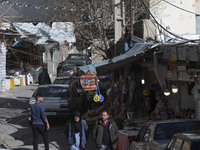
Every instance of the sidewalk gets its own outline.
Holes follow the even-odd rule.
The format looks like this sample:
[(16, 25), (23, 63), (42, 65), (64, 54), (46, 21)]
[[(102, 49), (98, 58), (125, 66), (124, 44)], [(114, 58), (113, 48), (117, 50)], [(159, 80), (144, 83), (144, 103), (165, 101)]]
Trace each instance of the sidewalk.
[(21, 100), (28, 99), (32, 96), (33, 92), (37, 89), (38, 85), (39, 84), (29, 84), (31, 85), (23, 86), (15, 86), (15, 89), (11, 90), (6, 90), (5, 92), (1, 92), (0, 95), (0, 97), (4, 98), (19, 99)]

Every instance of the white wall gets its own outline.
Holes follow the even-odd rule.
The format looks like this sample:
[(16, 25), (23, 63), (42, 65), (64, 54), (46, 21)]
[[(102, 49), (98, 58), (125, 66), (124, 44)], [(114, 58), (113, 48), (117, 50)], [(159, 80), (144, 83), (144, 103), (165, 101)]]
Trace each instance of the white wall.
[[(195, 14), (192, 14), (174, 7), (167, 3), (163, 1), (162, 0), (159, 4), (158, 2), (161, 0), (151, 0), (150, 4), (151, 12), (159, 23), (165, 27), (167, 27), (168, 26), (171, 31), (177, 34), (195, 34), (196, 32), (196, 25)], [(166, 0), (169, 2), (177, 6), (192, 12), (194, 12), (199, 9), (197, 9), (195, 4), (195, 0)], [(200, 0), (196, 0), (198, 1)]]

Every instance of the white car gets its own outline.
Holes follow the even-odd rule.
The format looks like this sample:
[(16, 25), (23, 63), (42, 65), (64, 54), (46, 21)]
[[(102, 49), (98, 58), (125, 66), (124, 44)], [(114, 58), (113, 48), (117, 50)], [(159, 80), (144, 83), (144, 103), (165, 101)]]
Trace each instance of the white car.
[(39, 95), (43, 97), (43, 104), (45, 108), (46, 115), (52, 117), (60, 117), (64, 118), (68, 117), (70, 112), (76, 110), (77, 110), (81, 111), (81, 107), (83, 100), (83, 98), (81, 97), (77, 97), (77, 94), (73, 92), (69, 92), (69, 86), (67, 85), (62, 85), (55, 84), (51, 85), (42, 85), (38, 87), (31, 98), (29, 102), (29, 111), (31, 107), (36, 101), (35, 98), (38, 94)]

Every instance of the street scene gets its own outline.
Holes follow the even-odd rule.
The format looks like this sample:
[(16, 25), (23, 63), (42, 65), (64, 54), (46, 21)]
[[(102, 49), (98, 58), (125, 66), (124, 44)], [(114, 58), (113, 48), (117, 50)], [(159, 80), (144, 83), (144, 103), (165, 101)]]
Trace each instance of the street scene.
[(200, 37), (200, 0), (85, 0), (0, 0), (0, 7), (0, 127), (0, 150), (173, 150), (200, 150)]

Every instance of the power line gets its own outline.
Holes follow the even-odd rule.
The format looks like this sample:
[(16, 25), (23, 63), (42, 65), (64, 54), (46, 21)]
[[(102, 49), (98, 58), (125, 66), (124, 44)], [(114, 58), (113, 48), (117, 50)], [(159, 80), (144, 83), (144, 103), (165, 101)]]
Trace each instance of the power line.
[(145, 8), (148, 12), (157, 25), (159, 26), (165, 31), (169, 33), (175, 37), (180, 39), (188, 41), (188, 42), (192, 42), (199, 41), (200, 39), (191, 40), (186, 38), (184, 38), (178, 35), (173, 33), (165, 28), (159, 23), (158, 22), (150, 11), (148, 7), (147, 9), (147, 7), (143, 0), (141, 0), (141, 1)]
[(200, 14), (195, 13), (191, 11), (185, 9), (175, 5), (165, 0), (161, 0), (171, 5), (172, 6), (184, 11), (195, 15), (200, 15)]

